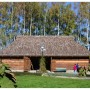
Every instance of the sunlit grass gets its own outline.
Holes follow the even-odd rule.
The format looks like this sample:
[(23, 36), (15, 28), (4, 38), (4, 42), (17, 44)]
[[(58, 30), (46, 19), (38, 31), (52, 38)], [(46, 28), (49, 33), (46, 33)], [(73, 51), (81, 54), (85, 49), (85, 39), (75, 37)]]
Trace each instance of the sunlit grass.
[[(17, 80), (17, 84), (18, 88), (90, 88), (90, 80), (86, 80), (74, 79), (67, 79), (63, 78), (49, 77), (42, 76), (30, 75), (20, 75), (16, 76)], [(2, 82), (1, 81), (0, 79), (0, 83), (3, 83), (5, 83), (0, 85), (3, 87), (9, 87), (7, 88), (12, 87), (14, 86), (10, 83), (8, 81), (5, 77), (2, 81)]]

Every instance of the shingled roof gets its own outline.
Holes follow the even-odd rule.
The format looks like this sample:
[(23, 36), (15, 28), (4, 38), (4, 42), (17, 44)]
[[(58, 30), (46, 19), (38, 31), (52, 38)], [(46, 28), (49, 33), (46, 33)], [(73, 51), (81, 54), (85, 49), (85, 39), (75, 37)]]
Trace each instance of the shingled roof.
[(0, 56), (41, 56), (41, 51), (40, 49), (42, 45), (43, 44), (46, 50), (45, 52), (44, 50), (44, 56), (89, 56), (90, 52), (87, 49), (76, 42), (75, 42), (73, 37), (71, 36), (17, 36), (16, 40), (12, 43), (6, 48), (1, 51), (0, 52)]

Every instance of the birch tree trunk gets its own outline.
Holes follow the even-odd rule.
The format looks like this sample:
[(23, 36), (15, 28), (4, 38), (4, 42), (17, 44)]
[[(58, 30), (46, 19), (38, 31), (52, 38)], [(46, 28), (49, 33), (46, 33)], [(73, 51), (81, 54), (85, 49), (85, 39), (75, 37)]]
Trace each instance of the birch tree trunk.
[[(89, 51), (90, 49), (90, 14), (89, 17), (89, 27), (88, 25), (89, 29)], [(89, 11), (90, 13), (90, 8)]]
[(89, 51), (89, 20), (87, 20), (87, 47)]
[(32, 25), (32, 14), (31, 16), (30, 26), (30, 30), (29, 34), (31, 37), (31, 33)]
[(90, 11), (90, 2), (89, 4), (88, 7), (89, 5), (88, 10), (89, 12), (87, 18), (88, 16), (87, 23), (88, 21), (87, 32), (87, 40), (88, 50), (90, 50), (90, 46), (89, 48), (90, 44), (89, 46), (90, 42), (89, 44), (90, 40), (89, 42), (90, 34), (89, 35), (90, 31), (90, 13), (89, 15)]
[(58, 37), (59, 35), (59, 17), (58, 19)]
[[(14, 5), (12, 1), (12, 6), (11, 17), (11, 30), (13, 26), (13, 6), (14, 8), (13, 4)], [(10, 40), (11, 38), (11, 32), (10, 34)]]
[(45, 35), (45, 31), (46, 27), (45, 29), (46, 20), (46, 16), (45, 14), (44, 25), (44, 37)]
[(12, 7), (11, 18), (11, 27), (12, 29), (13, 21), (13, 1), (12, 3)]
[(81, 40), (81, 22), (80, 20), (79, 32), (79, 43)]
[(24, 4), (24, 29), (23, 34), (24, 36), (25, 28), (25, 2)]

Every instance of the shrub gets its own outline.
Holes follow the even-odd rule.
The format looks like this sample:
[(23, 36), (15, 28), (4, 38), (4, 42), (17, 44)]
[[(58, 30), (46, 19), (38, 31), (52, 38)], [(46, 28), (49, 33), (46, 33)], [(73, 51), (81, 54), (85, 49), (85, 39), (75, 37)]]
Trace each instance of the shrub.
[[(11, 71), (9, 66), (7, 64), (1, 63), (0, 63), (0, 79), (3, 79), (4, 77), (8, 78), (8, 80), (12, 81), (12, 82), (15, 88), (16, 87), (17, 87), (16, 83), (16, 79), (14, 73), (11, 72), (13, 71)], [(1, 88), (1, 84), (0, 86)]]
[(45, 58), (42, 56), (40, 60), (40, 71), (41, 73), (45, 73), (46, 71), (46, 69)]
[(80, 67), (79, 70), (78, 74), (79, 72), (79, 76), (86, 76), (86, 71), (88, 71), (84, 68)]

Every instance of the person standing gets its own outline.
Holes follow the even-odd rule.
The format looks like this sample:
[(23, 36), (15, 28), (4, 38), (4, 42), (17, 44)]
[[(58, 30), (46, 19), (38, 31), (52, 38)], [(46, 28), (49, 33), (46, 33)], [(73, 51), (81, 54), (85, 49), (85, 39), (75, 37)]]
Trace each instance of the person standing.
[(78, 62), (76, 65), (77, 71), (78, 73), (79, 67)]
[(77, 69), (76, 64), (73, 66), (74, 73), (76, 74)]

